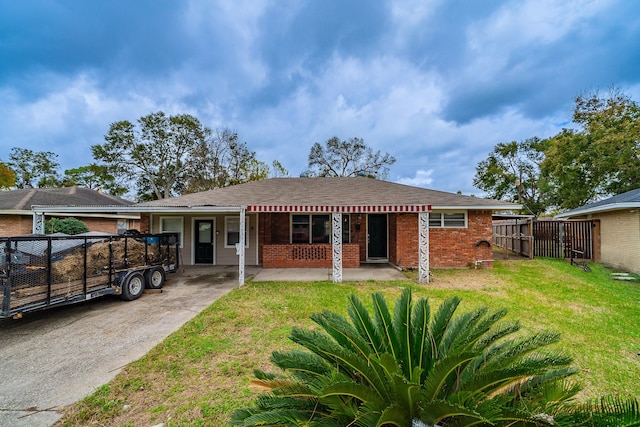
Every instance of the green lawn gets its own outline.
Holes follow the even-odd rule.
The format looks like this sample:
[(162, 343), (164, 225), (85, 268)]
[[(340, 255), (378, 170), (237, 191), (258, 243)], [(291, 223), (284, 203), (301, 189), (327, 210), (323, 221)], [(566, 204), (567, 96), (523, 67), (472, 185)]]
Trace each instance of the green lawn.
[(581, 397), (587, 399), (601, 395), (640, 396), (640, 282), (624, 282), (611, 280), (610, 271), (598, 265), (591, 265), (593, 272), (587, 273), (561, 260), (497, 261), (493, 270), (435, 270), (431, 284), (419, 285), (412, 274), (403, 282), (368, 282), (336, 284), (326, 282), (304, 283), (249, 283), (223, 297), (141, 359), (125, 368), (114, 380), (68, 410), (58, 425), (150, 426), (162, 423), (166, 426), (224, 426), (230, 413), (236, 408), (248, 405), (259, 392), (249, 389), (249, 380), (255, 368), (274, 370), (268, 361), (271, 351), (293, 346), (287, 339), (291, 326), (313, 326), (308, 316), (324, 308), (346, 314), (347, 296), (354, 293), (369, 304), (372, 292), (382, 292), (390, 303), (395, 301), (404, 287), (412, 287), (415, 298), (426, 295), (436, 304), (448, 297), (457, 295), (463, 299), (459, 313), (478, 305), (485, 305), (493, 309), (508, 307), (510, 317), (520, 320), (525, 330), (551, 329), (562, 333), (561, 348), (575, 358), (575, 366), (580, 368), (578, 379), (585, 387)]

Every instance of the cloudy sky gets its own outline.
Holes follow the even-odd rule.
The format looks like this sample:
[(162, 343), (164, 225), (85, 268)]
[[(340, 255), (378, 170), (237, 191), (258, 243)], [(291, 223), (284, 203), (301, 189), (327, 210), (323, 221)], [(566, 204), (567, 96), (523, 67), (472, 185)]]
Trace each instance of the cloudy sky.
[(168, 114), (190, 113), (209, 127), (234, 129), (263, 162), (280, 161), (293, 177), (305, 170), (311, 145), (337, 135), (341, 139), (360, 137), (373, 148), (392, 154), (398, 160), (390, 169), (388, 180), (446, 191), (482, 195), (472, 184), (476, 164), (500, 142), (550, 136), (570, 125), (573, 100), (580, 93), (617, 86), (640, 101), (640, 2), (633, 0), (379, 0), (226, 0), (120, 0), (98, 1), (74, 0), (0, 0), (0, 160), (7, 160), (12, 146), (56, 153), (62, 170), (92, 163), (90, 145), (101, 144), (111, 122), (136, 119), (159, 109)]

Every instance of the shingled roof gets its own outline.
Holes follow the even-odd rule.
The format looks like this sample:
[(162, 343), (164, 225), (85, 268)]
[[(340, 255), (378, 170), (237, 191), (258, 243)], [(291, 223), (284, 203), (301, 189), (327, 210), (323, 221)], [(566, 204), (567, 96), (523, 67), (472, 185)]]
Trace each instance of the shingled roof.
[(496, 210), (519, 209), (520, 205), (496, 200), (480, 198), (421, 188), (364, 177), (333, 177), (305, 178), (274, 178), (165, 199), (143, 203), (137, 206), (176, 207), (198, 207), (245, 206), (254, 207), (257, 211), (261, 207), (284, 206), (368, 206), (429, 205), (433, 209), (475, 209)]
[(134, 203), (115, 196), (108, 195), (98, 191), (86, 188), (76, 187), (67, 187), (63, 188), (46, 188), (22, 189), (7, 191), (0, 191), (0, 211), (4, 212), (11, 211), (30, 211), (33, 206), (125, 206), (134, 204)]
[(557, 217), (564, 218), (584, 215), (599, 212), (629, 209), (640, 208), (640, 188), (638, 188), (600, 201), (584, 205), (584, 206), (557, 215)]

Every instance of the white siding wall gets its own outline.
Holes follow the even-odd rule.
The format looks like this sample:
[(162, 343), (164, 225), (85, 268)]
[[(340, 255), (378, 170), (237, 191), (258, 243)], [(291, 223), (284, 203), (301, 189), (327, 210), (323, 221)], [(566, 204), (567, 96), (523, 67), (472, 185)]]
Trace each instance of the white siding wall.
[[(193, 215), (174, 215), (175, 216), (184, 218), (184, 228), (183, 232), (184, 246), (181, 253), (183, 258), (179, 261), (184, 265), (193, 265), (194, 228), (193, 230), (194, 219), (215, 219), (215, 229), (214, 233), (215, 247), (214, 261), (216, 265), (238, 265), (238, 259), (235, 248), (225, 248), (225, 217), (239, 217), (239, 213), (217, 214), (211, 214), (200, 213)], [(249, 234), (249, 240), (248, 247), (245, 248), (245, 265), (257, 265), (257, 214), (247, 214), (246, 228)], [(165, 215), (154, 214), (152, 218), (152, 232), (159, 232), (160, 222), (160, 217), (169, 217), (173, 215)]]

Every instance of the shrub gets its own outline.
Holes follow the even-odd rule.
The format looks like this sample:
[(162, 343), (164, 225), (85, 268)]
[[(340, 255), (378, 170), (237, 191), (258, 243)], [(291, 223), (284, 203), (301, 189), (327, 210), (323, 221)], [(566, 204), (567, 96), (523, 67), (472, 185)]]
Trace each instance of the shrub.
[(58, 232), (73, 235), (84, 233), (90, 231), (86, 224), (79, 220), (72, 217), (61, 219), (53, 218), (45, 222), (45, 234), (51, 234)]
[(270, 361), (285, 372), (276, 374), (257, 370), (253, 384), (269, 391), (255, 399), (254, 406), (237, 410), (231, 416), (230, 425), (241, 426), (452, 426), (637, 425), (640, 421), (640, 411), (636, 400), (623, 401), (609, 397), (592, 403), (580, 403), (574, 399), (581, 387), (569, 379), (576, 371), (569, 357), (548, 347), (559, 340), (559, 335), (552, 332), (541, 332), (530, 335), (519, 334), (519, 322), (504, 320), (505, 310), (490, 313), (485, 307), (459, 315), (455, 314), (460, 302), (458, 298), (446, 299), (433, 314), (428, 300), (422, 298), (413, 303), (411, 291), (406, 289), (397, 301), (392, 315), (382, 294), (372, 294), (373, 317), (356, 296), (350, 296), (349, 318), (329, 311), (313, 314), (312, 319), (322, 330), (293, 329), (289, 338), (304, 348), (285, 352), (274, 351)]

